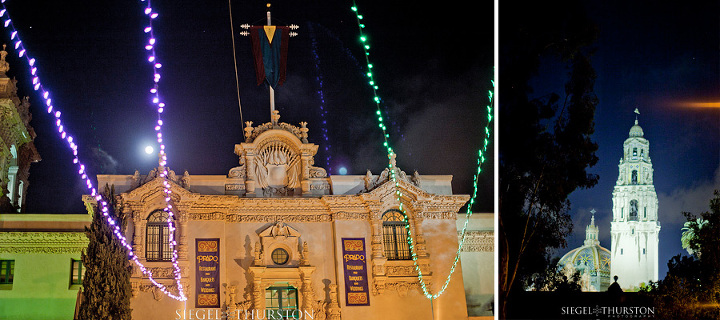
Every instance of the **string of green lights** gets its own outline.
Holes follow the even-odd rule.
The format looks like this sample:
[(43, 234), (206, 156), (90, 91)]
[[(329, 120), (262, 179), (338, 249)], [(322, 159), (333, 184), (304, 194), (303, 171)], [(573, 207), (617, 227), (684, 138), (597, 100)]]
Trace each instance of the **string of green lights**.
[(360, 37), (365, 56), (368, 71), (366, 75), (369, 79), (368, 82), (373, 91), (373, 99), (377, 107), (376, 112), (379, 125), (383, 133), (384, 140), (383, 144), (386, 149), (388, 156), (388, 166), (390, 170), (390, 176), (395, 186), (396, 199), (399, 211), (403, 213), (407, 234), (407, 239), (410, 249), (411, 255), (421, 288), (425, 297), (429, 299), (436, 299), (444, 293), (449, 284), (458, 262), (465, 239), (467, 228), (472, 211), (472, 207), (476, 199), (478, 188), (478, 180), (482, 170), (482, 165), (486, 160), (485, 156), (490, 140), (491, 133), (490, 126), (493, 116), (494, 81), (491, 80), (493, 89), (488, 91), (489, 104), (487, 106), (487, 124), (485, 128), (485, 137), (483, 146), (478, 152), (477, 171), (474, 177), (474, 189), (467, 206), (465, 223), (462, 229), (457, 251), (449, 273), (443, 285), (435, 295), (431, 293), (424, 279), (424, 277), (418, 262), (418, 256), (415, 250), (415, 242), (410, 227), (410, 222), (401, 200), (403, 195), (398, 181), (396, 175), (395, 160), (396, 156), (389, 142), (389, 135), (387, 132), (384, 119), (382, 115), (380, 103), (381, 99), (378, 95), (378, 87), (374, 78), (373, 71), (373, 65), (370, 61), (368, 38), (364, 33), (365, 25), (362, 21), (363, 17), (359, 12), (358, 8), (354, 0), (351, 9), (355, 14), (359, 29)]

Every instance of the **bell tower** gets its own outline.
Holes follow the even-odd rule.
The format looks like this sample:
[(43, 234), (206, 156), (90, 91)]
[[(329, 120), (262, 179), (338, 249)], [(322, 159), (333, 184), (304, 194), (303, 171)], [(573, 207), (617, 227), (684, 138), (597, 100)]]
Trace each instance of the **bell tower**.
[(660, 225), (658, 219), (658, 199), (653, 183), (653, 170), (649, 150), (649, 143), (638, 123), (637, 116), (640, 112), (636, 109), (636, 119), (623, 146), (623, 155), (619, 163), (619, 175), (612, 195), (613, 203), (613, 215), (611, 225), (611, 275), (620, 277), (618, 282), (622, 288), (627, 289), (637, 287), (642, 283), (648, 284), (649, 280), (658, 281), (658, 248)]

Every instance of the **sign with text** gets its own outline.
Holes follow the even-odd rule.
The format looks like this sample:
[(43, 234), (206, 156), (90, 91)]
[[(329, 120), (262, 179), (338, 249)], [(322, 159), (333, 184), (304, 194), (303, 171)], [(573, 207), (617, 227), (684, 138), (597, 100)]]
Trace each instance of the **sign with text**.
[(220, 292), (219, 265), (220, 259), (219, 246), (220, 238), (212, 239), (196, 239), (196, 308), (220, 308)]
[(368, 285), (365, 240), (364, 238), (342, 238), (343, 257), (343, 262), (345, 278), (346, 306), (369, 306), (369, 292)]

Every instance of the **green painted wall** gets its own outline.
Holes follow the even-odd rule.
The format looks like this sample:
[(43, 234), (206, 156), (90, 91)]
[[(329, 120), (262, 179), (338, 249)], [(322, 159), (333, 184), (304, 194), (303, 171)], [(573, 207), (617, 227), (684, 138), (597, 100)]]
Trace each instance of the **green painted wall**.
[(37, 253), (18, 254), (0, 253), (0, 260), (15, 260), (14, 277), (14, 282), (11, 289), (0, 289), (0, 319), (8, 320), (21, 319), (45, 319), (49, 320), (58, 319), (68, 320), (73, 318), (78, 290), (76, 286), (70, 287), (71, 259), (79, 259), (81, 254), (59, 254)]

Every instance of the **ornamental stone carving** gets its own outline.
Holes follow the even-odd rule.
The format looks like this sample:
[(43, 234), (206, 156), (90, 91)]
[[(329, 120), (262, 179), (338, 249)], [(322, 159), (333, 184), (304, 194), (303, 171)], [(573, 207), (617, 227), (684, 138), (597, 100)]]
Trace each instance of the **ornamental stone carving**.
[[(295, 267), (299, 266), (303, 260), (302, 253), (299, 249), (300, 244), (299, 240), (300, 236), (300, 232), (280, 221), (279, 221), (257, 234), (259, 235), (263, 255), (259, 257), (256, 255), (255, 262), (260, 262), (259, 265)], [(287, 255), (287, 261), (283, 264), (278, 264), (273, 261), (271, 256), (273, 251), (277, 249), (283, 249)], [(309, 262), (305, 261), (305, 265), (309, 265)]]
[[(474, 231), (467, 230), (465, 236), (465, 240), (462, 248), (462, 252), (494, 252), (494, 233), (491, 231)], [(461, 239), (462, 233), (458, 231), (458, 238)]]
[[(272, 116), (272, 121), (253, 128), (251, 122), (246, 122), (245, 133), (245, 142), (235, 146), (235, 152), (240, 158), (240, 166), (233, 168), (228, 175), (228, 179), (233, 179), (233, 184), (239, 184), (243, 180), (245, 195), (259, 197), (272, 197), (328, 194), (330, 190), (329, 184), (322, 181), (328, 179), (325, 169), (313, 166), (318, 146), (307, 141), (307, 123), (302, 122), (300, 127), (278, 122), (280, 116), (276, 109)], [(226, 191), (234, 191), (233, 194), (239, 194), (240, 186), (233, 186), (231, 190), (226, 187)]]
[(0, 232), (0, 253), (46, 253), (51, 254), (80, 253), (86, 248), (89, 242), (84, 232)]

